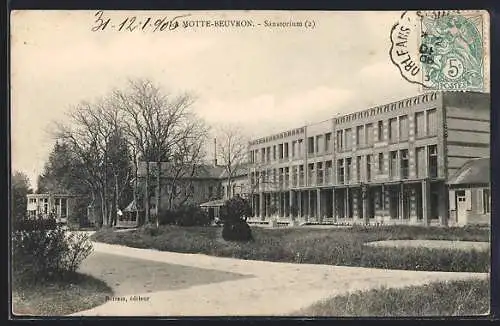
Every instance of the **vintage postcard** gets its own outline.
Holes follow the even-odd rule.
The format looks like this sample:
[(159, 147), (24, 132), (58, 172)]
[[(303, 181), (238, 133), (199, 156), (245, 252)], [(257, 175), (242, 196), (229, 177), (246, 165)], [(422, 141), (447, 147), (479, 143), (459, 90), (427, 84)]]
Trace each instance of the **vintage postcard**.
[(46, 316), (136, 316), (181, 317), (203, 316), (388, 317), (486, 316), (490, 310), (490, 43), (487, 10), (409, 11), (72, 11), (17, 10), (10, 13), (11, 121), (11, 318)]

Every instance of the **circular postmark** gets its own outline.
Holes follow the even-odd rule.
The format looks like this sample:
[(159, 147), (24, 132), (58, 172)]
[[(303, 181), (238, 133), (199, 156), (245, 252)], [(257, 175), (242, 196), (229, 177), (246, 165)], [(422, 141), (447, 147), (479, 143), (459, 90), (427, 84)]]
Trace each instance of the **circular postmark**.
[(449, 12), (404, 12), (391, 31), (391, 40), (390, 57), (392, 61), (398, 68), (403, 78), (412, 83), (418, 84), (427, 89), (440, 90), (467, 90), (480, 91), (484, 89), (484, 65), (483, 61), (484, 55), (482, 31), (482, 15), (473, 13), (463, 14), (459, 11), (451, 11)]

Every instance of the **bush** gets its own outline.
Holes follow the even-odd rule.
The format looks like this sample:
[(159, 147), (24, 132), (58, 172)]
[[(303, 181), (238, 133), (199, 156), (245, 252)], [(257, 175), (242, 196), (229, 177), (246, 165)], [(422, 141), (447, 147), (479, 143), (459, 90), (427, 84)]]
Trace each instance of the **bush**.
[(16, 230), (23, 231), (46, 230), (55, 230), (57, 226), (56, 220), (51, 218), (47, 219), (26, 219), (16, 220), (13, 224), (13, 229)]
[(220, 217), (223, 223), (223, 227), (222, 236), (225, 241), (249, 241), (253, 240), (251, 229), (246, 222), (246, 218), (251, 214), (251, 210), (250, 206), (246, 200), (238, 196), (231, 199), (227, 200), (220, 210)]
[(249, 241), (253, 240), (252, 234), (251, 230), (249, 226), (245, 221), (241, 219), (237, 221), (233, 221), (230, 223), (224, 223), (222, 232), (222, 236), (224, 240), (229, 241)]
[(210, 225), (211, 221), (207, 213), (198, 206), (190, 205), (192, 206), (184, 206), (178, 209), (174, 210), (166, 210), (160, 214), (159, 219), (159, 224), (162, 225), (194, 226), (205, 226)]
[(70, 272), (74, 272), (85, 258), (92, 252), (92, 245), (87, 235), (68, 232), (58, 225), (53, 229), (43, 229), (43, 223), (39, 223), (42, 228), (22, 229), (16, 229), (12, 235), (12, 267), (15, 276), (21, 279), (28, 278), (32, 280), (45, 279), (55, 279), (62, 278)]

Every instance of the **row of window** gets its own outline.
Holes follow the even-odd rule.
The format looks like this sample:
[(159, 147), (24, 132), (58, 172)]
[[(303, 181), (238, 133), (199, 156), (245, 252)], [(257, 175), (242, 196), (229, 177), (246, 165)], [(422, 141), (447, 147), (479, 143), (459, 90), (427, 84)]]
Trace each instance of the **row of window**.
[[(354, 181), (352, 172), (353, 158), (350, 157), (337, 160), (337, 183), (342, 184), (352, 181), (358, 182), (363, 181), (369, 182), (372, 180), (373, 167), (377, 159), (377, 171), (378, 175), (385, 175), (385, 154), (381, 152), (375, 155), (356, 156), (356, 178)], [(251, 179), (252, 187), (261, 184), (270, 184), (271, 186), (288, 186), (290, 180), (293, 186), (304, 186), (304, 165), (293, 166), (275, 169), (269, 169), (258, 172), (251, 173)], [(429, 177), (433, 178), (437, 177), (438, 167), (438, 161), (437, 144), (425, 147), (419, 147), (415, 149), (416, 158), (415, 162), (416, 178), (422, 178)], [(396, 151), (392, 151), (388, 153), (388, 160), (389, 164), (388, 169), (389, 178), (409, 179), (409, 149), (404, 149)], [(316, 184), (333, 183), (333, 166), (332, 161), (327, 161), (307, 164), (307, 171), (310, 184)], [(292, 177), (291, 181), (289, 178), (290, 174)]]
[[(387, 140), (391, 143), (407, 141), (409, 137), (409, 131), (408, 114), (388, 119), (387, 138), (386, 140), (384, 136), (384, 121), (381, 120), (376, 123), (376, 129), (373, 123), (369, 123), (352, 128), (341, 129), (336, 132), (336, 137), (337, 143), (336, 147), (337, 151), (343, 151), (352, 149), (355, 143), (357, 147), (369, 147), (375, 142)], [(281, 144), (261, 148), (259, 154), (259, 150), (254, 150), (250, 152), (250, 159), (251, 163), (262, 162), (267, 162), (303, 156), (302, 147), (303, 140), (299, 139), (290, 143), (286, 142)], [(415, 122), (414, 129), (416, 137), (418, 138), (436, 135), (438, 130), (437, 115), (437, 110), (435, 108), (415, 113)], [(332, 132), (320, 135), (312, 136), (307, 138), (307, 154), (319, 154), (330, 153), (333, 147), (332, 140)]]
[[(363, 147), (370, 146), (375, 142), (388, 141), (392, 143), (408, 141), (409, 135), (409, 129), (408, 114), (388, 119), (387, 138), (384, 137), (384, 121), (378, 121), (375, 129), (373, 123), (364, 124), (353, 129), (349, 128), (338, 130), (336, 135), (337, 139), (337, 151), (349, 150), (353, 148), (355, 141), (356, 147)], [(437, 115), (437, 111), (435, 108), (415, 113), (415, 122), (414, 129), (416, 137), (419, 138), (436, 135), (438, 130)], [(355, 137), (353, 137), (353, 132), (355, 132)]]

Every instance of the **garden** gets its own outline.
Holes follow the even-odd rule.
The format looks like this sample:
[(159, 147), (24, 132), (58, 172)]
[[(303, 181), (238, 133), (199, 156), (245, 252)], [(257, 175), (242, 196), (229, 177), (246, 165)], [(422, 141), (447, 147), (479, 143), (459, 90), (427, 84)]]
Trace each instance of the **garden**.
[(11, 280), (12, 290), (12, 312), (16, 315), (45, 316), (56, 315), (65, 315), (91, 308), (104, 303), (106, 296), (112, 295), (112, 290), (107, 284), (88, 275), (82, 274), (77, 272), (79, 266), (91, 253), (93, 249), (88, 236), (82, 233), (70, 232), (56, 223), (55, 219), (46, 219), (44, 220), (19, 220), (14, 223), (12, 233), (12, 276)]

